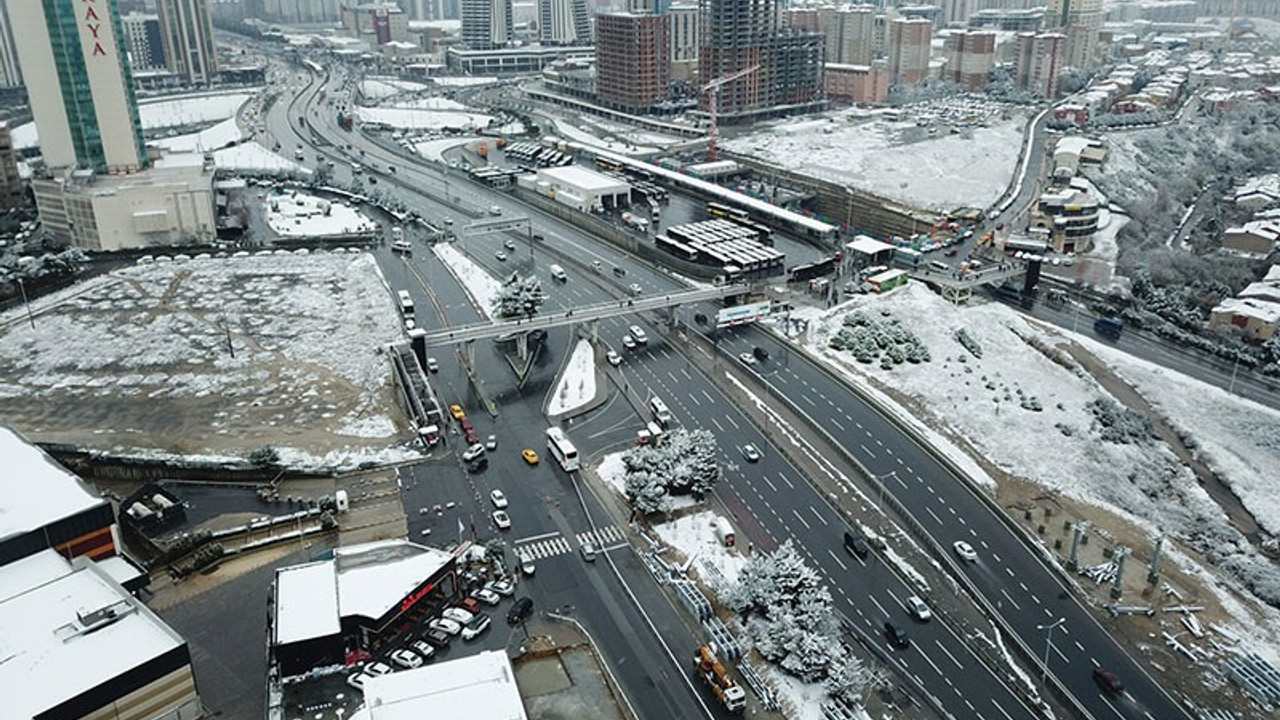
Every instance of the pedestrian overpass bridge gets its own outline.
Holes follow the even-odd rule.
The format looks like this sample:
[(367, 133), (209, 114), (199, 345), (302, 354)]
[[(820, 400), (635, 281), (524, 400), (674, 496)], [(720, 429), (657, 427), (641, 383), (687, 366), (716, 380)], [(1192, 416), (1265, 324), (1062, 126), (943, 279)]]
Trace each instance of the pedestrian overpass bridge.
[(749, 284), (737, 283), (657, 295), (610, 301), (560, 312), (536, 315), (531, 318), (504, 320), (453, 327), (432, 331), (414, 330), (411, 335), (415, 340), (425, 343), (425, 348), (441, 347), (483, 339), (526, 334), (531, 331), (548, 329), (651, 310), (656, 310), (753, 292)]

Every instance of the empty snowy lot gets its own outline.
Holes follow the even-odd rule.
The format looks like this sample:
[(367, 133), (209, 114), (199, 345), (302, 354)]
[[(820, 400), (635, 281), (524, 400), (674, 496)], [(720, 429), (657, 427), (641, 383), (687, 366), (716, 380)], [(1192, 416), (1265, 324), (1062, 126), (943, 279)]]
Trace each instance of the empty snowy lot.
[(380, 348), (401, 337), (399, 316), (372, 256), (362, 253), (299, 253), (220, 258), (204, 256), (122, 269), (33, 302), (34, 330), (21, 309), (0, 317), (0, 418), (39, 441), (71, 444), (123, 455), (173, 455), (239, 458), (264, 445), (276, 446), (287, 463), (305, 466), (351, 466), (367, 460), (395, 459), (409, 451), (390, 448), (405, 422), (392, 394), (389, 363)]

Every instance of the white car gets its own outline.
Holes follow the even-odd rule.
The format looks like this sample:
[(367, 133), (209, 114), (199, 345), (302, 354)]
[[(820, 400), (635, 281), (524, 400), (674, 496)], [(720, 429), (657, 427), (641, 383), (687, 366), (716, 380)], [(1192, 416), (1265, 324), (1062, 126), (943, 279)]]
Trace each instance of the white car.
[(508, 507), (509, 503), (505, 495), (501, 490), (496, 489), (490, 492), (490, 497), (491, 501), (496, 508), (500, 509)]
[(755, 358), (750, 352), (744, 352), (739, 354), (738, 359), (745, 365), (749, 367), (754, 366), (757, 362)]
[(516, 244), (514, 240), (508, 238), (503, 241), (503, 246), (508, 250), (512, 251), (516, 250)]
[(368, 676), (362, 672), (358, 672), (349, 676), (346, 681), (348, 685), (358, 690), (362, 690)]
[(485, 454), (485, 449), (484, 444), (476, 443), (472, 445), (463, 453), (462, 458), (464, 462), (469, 462)]
[(462, 637), (465, 642), (474, 639), (488, 629), (491, 623), (489, 616), (483, 614), (478, 616), (471, 622), (467, 624), (462, 633)]
[(636, 349), (637, 345), (634, 339), (629, 335), (625, 335), (622, 339), (622, 344), (624, 348), (628, 350), (632, 350)]
[(495, 524), (499, 529), (510, 529), (512, 524), (510, 519), (506, 512), (502, 510), (496, 510), (492, 513), (492, 517)]
[(531, 555), (525, 554), (519, 556), (520, 569), (523, 574), (527, 576), (531, 576), (535, 574), (536, 570), (536, 565)]
[(463, 627), (453, 619), (443, 618), (433, 618), (428, 624), (428, 628), (432, 630), (438, 630), (452, 636), (459, 635)]
[(485, 584), (484, 588), (492, 591), (504, 597), (509, 597), (513, 595), (515, 590), (514, 584), (508, 579), (504, 579), (492, 581)]
[(497, 593), (490, 589), (485, 588), (481, 588), (472, 592), (471, 596), (480, 601), (488, 605), (498, 605), (501, 601), (501, 596)]
[(508, 255), (505, 252), (499, 251), (495, 253), (495, 257), (499, 262), (504, 262), (508, 259)]
[(426, 362), (428, 371), (433, 373), (438, 372), (439, 366), (436, 358), (432, 357), (428, 357)]
[(469, 623), (474, 619), (475, 615), (465, 609), (458, 607), (448, 607), (441, 614), (443, 618), (450, 620), (460, 625), (465, 625)]
[(744, 457), (747, 461), (753, 463), (758, 462), (761, 458), (761, 452), (752, 444), (749, 444), (742, 446), (741, 450)]
[(633, 337), (637, 344), (646, 344), (648, 340), (647, 335), (641, 327), (637, 325), (631, 325), (629, 328), (629, 332), (632, 338)]
[(364, 673), (370, 676), (380, 676), (389, 674), (393, 672), (393, 668), (386, 664), (381, 662), (374, 662), (365, 668)]
[(611, 349), (606, 352), (606, 359), (609, 364), (616, 367), (620, 365), (622, 361), (621, 355), (614, 350)]
[(434, 655), (436, 651), (435, 647), (423, 640), (418, 640), (413, 643), (411, 647), (416, 653), (426, 660), (430, 660)]
[(909, 613), (922, 622), (927, 622), (932, 618), (932, 614), (927, 604), (919, 596), (911, 596), (904, 602)]
[(491, 451), (496, 450), (498, 443), (496, 436), (492, 434), (486, 437), (485, 444), (486, 450)]
[(395, 651), (390, 655), (390, 659), (396, 664), (406, 669), (414, 669), (422, 666), (424, 661), (421, 657), (412, 651), (407, 649), (400, 649)]
[(953, 545), (953, 549), (959, 557), (967, 561), (974, 562), (977, 558), (976, 552), (972, 546), (965, 541), (956, 541)]

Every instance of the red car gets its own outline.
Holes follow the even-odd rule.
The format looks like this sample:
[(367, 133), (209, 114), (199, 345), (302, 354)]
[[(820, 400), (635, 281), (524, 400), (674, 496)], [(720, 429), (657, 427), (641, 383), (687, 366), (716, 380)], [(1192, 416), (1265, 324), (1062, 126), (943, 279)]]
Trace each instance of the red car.
[(465, 597), (458, 602), (458, 606), (474, 615), (478, 614), (482, 611), (482, 607), (476, 598), (469, 597)]
[(461, 427), (464, 432), (470, 433), (474, 433), (474, 425), (469, 419), (463, 418), (460, 422)]
[(959, 253), (957, 248), (949, 248), (944, 254), (949, 257), (955, 256)]
[(1124, 684), (1114, 672), (1100, 667), (1095, 667), (1092, 672), (1092, 677), (1103, 690), (1112, 695), (1119, 695), (1123, 693), (1125, 689)]
[(467, 431), (466, 436), (467, 441), (468, 445), (474, 445), (479, 443), (479, 438), (473, 429)]

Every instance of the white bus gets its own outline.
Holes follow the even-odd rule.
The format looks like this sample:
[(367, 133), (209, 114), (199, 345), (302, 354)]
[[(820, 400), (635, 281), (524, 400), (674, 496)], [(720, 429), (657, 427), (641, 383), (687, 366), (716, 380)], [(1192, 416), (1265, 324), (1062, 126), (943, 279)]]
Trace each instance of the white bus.
[(551, 427), (546, 430), (548, 449), (566, 472), (572, 472), (578, 470), (580, 466), (578, 451), (559, 427)]
[(410, 316), (414, 314), (414, 303), (409, 292), (406, 290), (400, 290), (398, 293), (398, 298), (401, 311), (404, 316)]
[(665, 428), (671, 424), (673, 418), (668, 408), (662, 400), (655, 396), (649, 399), (649, 407), (654, 419), (660, 425)]

